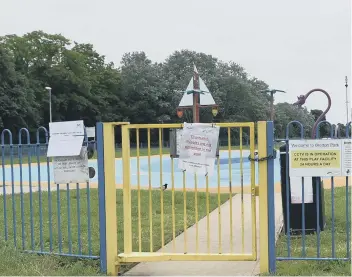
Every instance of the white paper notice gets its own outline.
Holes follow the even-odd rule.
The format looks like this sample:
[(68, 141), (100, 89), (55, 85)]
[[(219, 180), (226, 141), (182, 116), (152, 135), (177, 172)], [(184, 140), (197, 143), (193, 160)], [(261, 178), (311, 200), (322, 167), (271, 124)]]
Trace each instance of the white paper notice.
[(343, 156), (342, 165), (342, 175), (345, 176), (351, 176), (351, 170), (352, 156), (352, 152), (351, 147), (352, 149), (352, 143), (351, 145), (352, 140), (350, 139), (343, 139), (341, 144), (342, 146), (342, 158)]
[(70, 136), (56, 135), (51, 137), (49, 143), (48, 148), (47, 157), (55, 157), (72, 156), (76, 156), (80, 155), (82, 147), (84, 137), (82, 136)]
[(214, 171), (215, 159), (219, 136), (219, 132), (220, 128), (211, 124), (191, 123), (184, 123), (184, 127), (182, 132), (182, 136), (180, 142), (179, 162), (178, 165), (181, 170), (184, 170), (189, 173), (195, 173), (207, 175), (212, 176)]
[(50, 136), (61, 135), (84, 136), (84, 124), (83, 120), (78, 120), (80, 121), (73, 121), (57, 122), (53, 122), (49, 123), (49, 126)]
[(95, 138), (95, 127), (86, 127), (86, 132), (87, 138)]
[[(303, 199), (302, 194), (302, 177), (290, 177), (291, 198), (292, 205), (293, 204), (301, 204)], [(304, 203), (313, 203), (313, 193), (312, 178), (310, 177), (304, 177)]]
[(54, 178), (54, 182), (58, 184), (77, 183), (84, 183), (89, 181), (88, 161), (87, 152), (87, 148), (82, 146), (81, 151), (77, 156), (55, 157), (53, 160)]

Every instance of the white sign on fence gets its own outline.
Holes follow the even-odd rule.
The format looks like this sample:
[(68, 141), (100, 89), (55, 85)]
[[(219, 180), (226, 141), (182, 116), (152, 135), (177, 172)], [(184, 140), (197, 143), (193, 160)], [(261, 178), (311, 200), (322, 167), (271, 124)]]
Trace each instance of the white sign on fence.
[(184, 170), (189, 173), (195, 173), (207, 175), (212, 176), (214, 171), (215, 159), (219, 136), (220, 127), (211, 124), (197, 123), (184, 123), (184, 127), (182, 131), (182, 135), (180, 141), (179, 161), (178, 166), (181, 170)]
[(332, 139), (326, 140), (319, 139), (315, 140), (289, 140), (289, 156), (290, 154), (289, 163), (290, 177), (315, 177), (322, 176), (320, 177), (335, 176), (351, 176), (351, 139)]
[(303, 199), (302, 194), (302, 178), (304, 179), (304, 203), (313, 203), (313, 188), (312, 179), (311, 177), (290, 177), (291, 202), (293, 204), (301, 204)]
[(87, 138), (95, 138), (95, 127), (86, 127), (86, 132)]
[(54, 182), (58, 184), (73, 183), (83, 183), (89, 181), (88, 161), (87, 152), (87, 148), (82, 146), (84, 138), (84, 125), (83, 121), (69, 121), (65, 122), (60, 122), (50, 123), (50, 135), (47, 156), (53, 158)]
[(83, 183), (89, 181), (88, 160), (87, 153), (87, 149), (85, 146), (81, 148), (81, 154), (77, 156), (71, 156), (57, 157), (53, 158), (54, 179), (56, 184), (75, 183)]

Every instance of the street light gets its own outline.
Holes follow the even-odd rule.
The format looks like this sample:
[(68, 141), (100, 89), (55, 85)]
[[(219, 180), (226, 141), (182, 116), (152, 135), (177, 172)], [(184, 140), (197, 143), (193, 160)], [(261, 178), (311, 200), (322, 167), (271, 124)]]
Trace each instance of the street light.
[(49, 95), (49, 110), (50, 118), (50, 122), (52, 122), (52, 105), (51, 96), (51, 92), (52, 88), (50, 87), (46, 87), (44, 88), (48, 91)]
[(270, 120), (273, 121), (274, 121), (274, 95), (277, 91), (278, 92), (286, 93), (286, 91), (274, 89), (271, 90), (267, 89), (268, 90), (259, 91), (262, 93), (270, 93)]

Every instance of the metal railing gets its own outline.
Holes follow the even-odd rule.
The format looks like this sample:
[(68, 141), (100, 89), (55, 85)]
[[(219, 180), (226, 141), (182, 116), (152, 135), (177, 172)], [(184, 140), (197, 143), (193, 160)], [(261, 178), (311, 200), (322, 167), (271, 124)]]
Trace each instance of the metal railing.
[[(286, 138), (276, 140), (284, 143), (284, 149), (281, 155), (281, 165), (284, 165), (281, 170), (283, 185), (281, 186), (283, 207), (285, 215), (285, 221), (283, 233), (277, 247), (277, 255), (276, 260), (283, 261), (303, 260), (308, 261), (332, 261), (336, 260), (347, 261), (351, 260), (350, 238), (351, 212), (349, 208), (351, 205), (351, 200), (350, 196), (351, 182), (350, 177), (331, 177), (327, 178), (315, 177), (302, 177), (292, 183), (289, 173), (289, 151), (288, 147), (290, 127), (294, 124), (298, 126), (301, 131), (300, 138), (304, 140), (304, 127), (299, 121), (293, 121), (288, 124), (286, 130)], [(323, 121), (317, 126), (316, 139), (320, 139), (319, 128), (322, 124), (326, 124), (330, 126), (330, 139), (332, 140), (340, 138), (338, 132), (334, 134), (332, 126), (329, 122)], [(293, 203), (292, 194), (292, 185), (299, 186), (300, 193), (297, 197), (299, 203)], [(346, 127), (346, 138), (350, 139), (350, 130), (351, 122)]]
[[(81, 184), (54, 184), (53, 179), (52, 166), (50, 160), (46, 155), (48, 140), (48, 131), (43, 127), (39, 127), (36, 133), (36, 143), (32, 144), (29, 131), (23, 127), (18, 134), (18, 143), (13, 145), (13, 135), (7, 128), (1, 132), (1, 163), (0, 178), (1, 182), (0, 199), (0, 239), (12, 244), (17, 248), (26, 252), (45, 254), (53, 254), (84, 258), (99, 258), (99, 243), (98, 216), (97, 189), (92, 189), (89, 183)], [(44, 136), (46, 144), (40, 143), (40, 136)]]

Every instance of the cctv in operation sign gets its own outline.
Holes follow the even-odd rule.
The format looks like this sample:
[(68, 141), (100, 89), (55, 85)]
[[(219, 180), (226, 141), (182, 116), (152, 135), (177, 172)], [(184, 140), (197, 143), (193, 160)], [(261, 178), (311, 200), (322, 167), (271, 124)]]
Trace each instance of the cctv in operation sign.
[(289, 159), (290, 177), (313, 177), (342, 176), (351, 176), (351, 139), (331, 139), (325, 140), (322, 139), (318, 140), (289, 140)]

